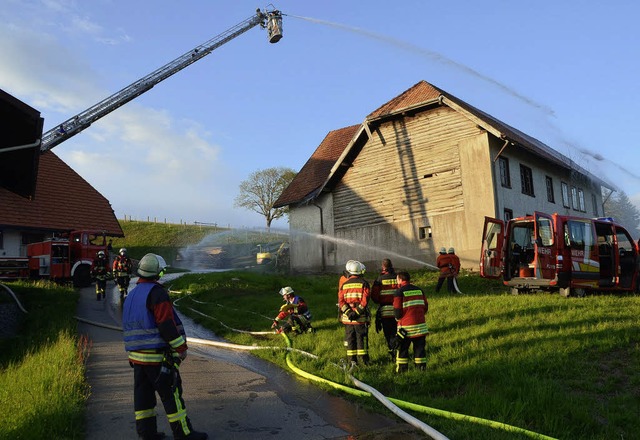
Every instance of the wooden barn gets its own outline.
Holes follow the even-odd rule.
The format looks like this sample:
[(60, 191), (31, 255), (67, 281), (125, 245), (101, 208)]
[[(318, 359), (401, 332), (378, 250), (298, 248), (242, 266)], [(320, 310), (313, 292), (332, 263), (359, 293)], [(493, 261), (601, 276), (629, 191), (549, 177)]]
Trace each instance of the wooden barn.
[(454, 247), (465, 268), (476, 269), (479, 263), (484, 216), (507, 219), (539, 211), (594, 217), (603, 214), (601, 188), (605, 183), (550, 147), (425, 81), (421, 81), (368, 115), (362, 124), (338, 129), (329, 133), (276, 202), (275, 207), (288, 206), (290, 210), (290, 256), (292, 270), (299, 272), (340, 271), (349, 259), (361, 260), (371, 270), (377, 271), (382, 258), (391, 258), (397, 268), (414, 268), (434, 265), (439, 249)]

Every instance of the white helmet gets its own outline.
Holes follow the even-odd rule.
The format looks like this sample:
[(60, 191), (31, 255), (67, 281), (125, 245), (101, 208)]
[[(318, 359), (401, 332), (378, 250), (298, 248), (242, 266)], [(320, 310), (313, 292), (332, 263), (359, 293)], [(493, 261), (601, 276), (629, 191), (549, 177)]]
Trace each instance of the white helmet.
[(454, 254), (455, 252), (454, 248), (452, 247), (451, 246), (448, 250), (449, 255), (450, 254)]
[(294, 291), (291, 287), (287, 286), (280, 289), (279, 294), (284, 297), (286, 295), (293, 294), (294, 292)]
[(137, 271), (139, 276), (146, 278), (150, 278), (159, 277), (163, 273), (166, 268), (166, 263), (164, 259), (160, 256), (152, 253), (148, 253), (140, 260)]
[(105, 257), (105, 252), (101, 250), (102, 251), (98, 251), (97, 256), (100, 258)]
[(126, 248), (120, 248), (119, 253), (119, 254), (124, 255), (122, 254), (126, 254), (127, 250)]
[(346, 265), (345, 268), (348, 273), (356, 275), (362, 275), (364, 274), (366, 269), (364, 265), (360, 262), (355, 260), (349, 260)]
[(439, 253), (442, 254), (446, 254), (447, 252), (446, 248), (445, 247), (441, 247)]

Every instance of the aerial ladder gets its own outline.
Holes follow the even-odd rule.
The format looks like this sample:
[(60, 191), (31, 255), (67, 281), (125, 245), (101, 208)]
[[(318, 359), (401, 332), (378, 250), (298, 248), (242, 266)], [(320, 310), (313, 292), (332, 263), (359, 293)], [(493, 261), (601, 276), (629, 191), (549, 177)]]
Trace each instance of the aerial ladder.
[(157, 84), (206, 56), (219, 47), (258, 25), (267, 30), (269, 43), (277, 43), (282, 37), (282, 13), (274, 9), (261, 11), (257, 9), (256, 14), (250, 17), (206, 42), (196, 47), (156, 70), (89, 108), (65, 121), (43, 134), (40, 146), (40, 152), (43, 153), (81, 132), (96, 121), (151, 89)]

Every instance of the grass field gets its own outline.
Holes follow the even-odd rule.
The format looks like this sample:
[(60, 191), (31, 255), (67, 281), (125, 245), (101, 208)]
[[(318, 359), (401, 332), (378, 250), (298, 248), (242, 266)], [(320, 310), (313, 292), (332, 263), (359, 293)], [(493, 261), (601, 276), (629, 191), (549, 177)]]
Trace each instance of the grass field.
[(89, 392), (84, 377), (84, 366), (86, 342), (78, 339), (74, 317), (78, 295), (74, 290), (43, 282), (33, 283), (11, 283), (11, 289), (17, 294), (28, 313), (19, 315), (21, 319), (15, 336), (0, 339), (0, 403), (4, 412), (0, 420), (0, 439), (84, 439), (84, 406)]
[[(431, 332), (428, 338), (428, 368), (425, 374), (411, 368), (408, 374), (397, 376), (388, 360), (382, 334), (369, 330), (372, 365), (357, 369), (356, 377), (390, 397), (428, 407), (506, 424), (556, 438), (569, 439), (637, 439), (640, 426), (640, 330), (638, 323), (640, 296), (595, 295), (582, 298), (563, 298), (556, 294), (509, 295), (501, 284), (471, 276), (460, 276), (459, 283), (464, 295), (434, 294), (436, 275), (430, 271), (413, 272), (414, 281), (428, 293), (430, 309), (427, 319)], [(294, 354), (292, 358), (300, 368), (335, 382), (350, 385), (343, 371), (337, 367), (345, 354), (342, 344), (344, 330), (337, 320), (337, 276), (291, 277), (240, 272), (212, 274), (189, 274), (171, 283), (171, 290), (191, 293), (198, 301), (180, 300), (180, 310), (224, 338), (240, 344), (285, 345), (280, 335), (257, 337), (235, 332), (226, 327), (254, 331), (267, 331), (281, 303), (277, 292), (283, 285), (290, 285), (310, 304), (317, 333), (293, 337), (294, 347), (318, 355), (321, 361)], [(530, 438), (526, 435), (439, 416), (414, 414), (452, 439), (499, 439)], [(282, 351), (266, 350), (254, 353), (286, 368)], [(368, 402), (373, 408), (382, 409), (380, 404)], [(190, 309), (194, 309), (210, 317), (194, 314)]]

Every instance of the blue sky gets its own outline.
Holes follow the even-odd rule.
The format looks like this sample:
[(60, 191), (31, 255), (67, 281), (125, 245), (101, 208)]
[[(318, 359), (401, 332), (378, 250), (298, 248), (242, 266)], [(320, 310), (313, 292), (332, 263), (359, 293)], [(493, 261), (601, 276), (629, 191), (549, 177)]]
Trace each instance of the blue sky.
[[(265, 31), (256, 26), (52, 150), (109, 199), (118, 217), (212, 223), (239, 228), (265, 226), (262, 216), (233, 206), (240, 182), (257, 170), (280, 165), (299, 170), (329, 131), (362, 122), (367, 114), (423, 79), (535, 137), (599, 175), (614, 181), (633, 200), (640, 203), (640, 147), (640, 68), (639, 3), (630, 0), (602, 2), (540, 0), (536, 2), (451, 0), (447, 1), (405, 0), (400, 2), (327, 0), (314, 2), (284, 0), (272, 4), (284, 13), (284, 39), (269, 45)], [(247, 1), (2, 0), (0, 10), (0, 88), (41, 111), (47, 131), (205, 41), (229, 29), (269, 5)], [(272, 225), (286, 228), (284, 220)], [(592, 160), (599, 153), (605, 160)]]

